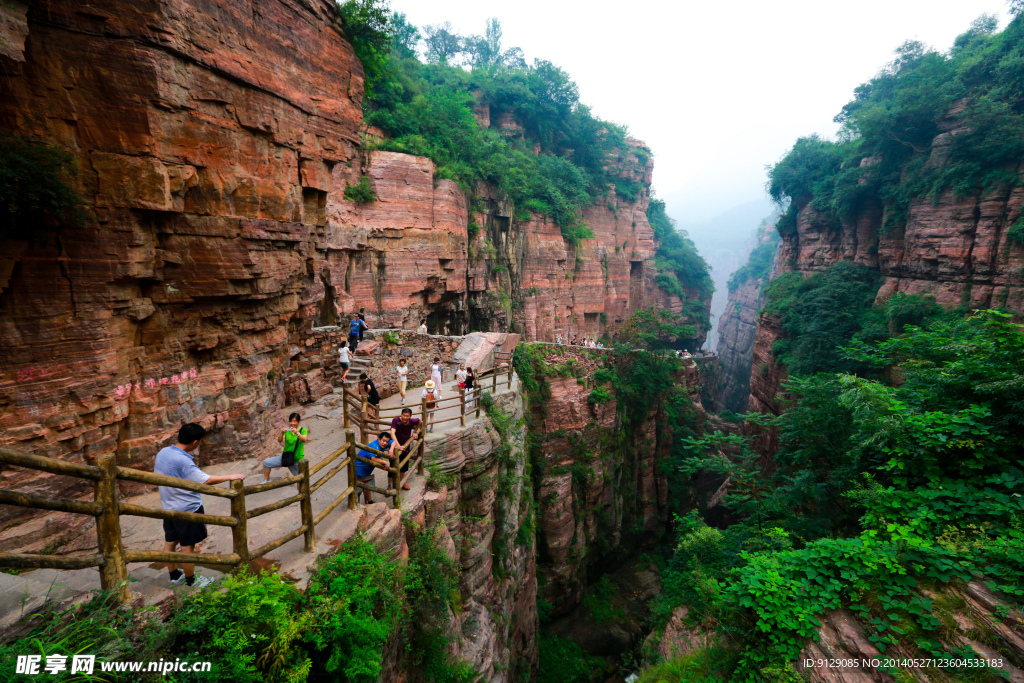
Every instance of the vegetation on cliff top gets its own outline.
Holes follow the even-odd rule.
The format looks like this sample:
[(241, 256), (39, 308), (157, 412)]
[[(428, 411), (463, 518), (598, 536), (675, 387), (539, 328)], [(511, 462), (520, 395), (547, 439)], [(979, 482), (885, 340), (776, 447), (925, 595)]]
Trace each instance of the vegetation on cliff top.
[(1004, 191), (1021, 183), (1017, 167), (1024, 150), (1024, 18), (1017, 7), (1015, 18), (998, 34), (996, 17), (982, 15), (944, 54), (915, 41), (908, 41), (896, 51), (896, 58), (868, 82), (858, 87), (853, 98), (835, 118), (843, 126), (837, 143), (814, 136), (799, 139), (789, 153), (769, 171), (768, 190), (774, 200), (789, 207), (777, 226), (783, 235), (795, 232), (797, 212), (809, 205), (831, 221), (849, 220), (864, 208), (873, 205), (885, 208), (884, 232), (900, 229), (906, 222), (911, 202), (950, 190), (960, 197), (992, 190)]
[[(692, 625), (717, 631), (719, 646), (705, 665), (720, 680), (797, 680), (789, 665), (815, 633), (824, 612), (842, 607), (851, 610), (868, 630), (869, 639), (884, 653), (897, 645), (904, 656), (978, 658), (973, 649), (956, 646), (954, 609), (934, 596), (979, 578), (1011, 602), (1024, 602), (1024, 476), (1018, 455), (1024, 447), (1024, 328), (1002, 313), (987, 310), (966, 318), (939, 319), (926, 329), (910, 325), (901, 337), (858, 345), (847, 354), (857, 361), (899, 381), (890, 383), (829, 372), (790, 381), (788, 409), (778, 417), (758, 417), (761, 426), (779, 429), (780, 449), (769, 466), (739, 438), (718, 434), (688, 441), (689, 457), (683, 472), (728, 475), (732, 484), (722, 503), (741, 521), (721, 530), (707, 527), (695, 512), (681, 521), (678, 547), (666, 576), (663, 616), (677, 604), (689, 604)], [(962, 681), (965, 669), (945, 668), (942, 675)], [(1007, 648), (994, 634), (985, 643), (1002, 654)]]
[[(582, 217), (583, 208), (597, 203), (638, 202), (645, 192), (644, 177), (652, 152), (628, 139), (626, 128), (599, 119), (580, 101), (578, 88), (566, 72), (550, 62), (538, 59), (528, 66), (519, 48), (504, 48), (499, 20), (489, 19), (484, 36), (458, 34), (447, 24), (419, 28), (408, 23), (404, 14), (394, 13), (383, 24), (384, 0), (349, 0), (339, 5), (354, 46), (367, 71), (367, 95), (364, 101), (365, 122), (384, 131), (385, 140), (367, 143), (380, 149), (425, 156), (437, 163), (436, 177), (454, 179), (471, 196), (480, 180), (492, 184), (514, 204), (517, 221), (528, 221), (531, 213), (552, 217), (570, 245), (593, 236)], [(658, 266), (664, 273), (660, 285), (685, 299), (683, 289), (696, 289), (703, 299), (712, 289), (708, 268), (685, 233), (676, 231), (662, 204), (652, 200), (647, 214), (659, 243)], [(490, 125), (480, 125), (475, 113), (478, 106), (489, 106)], [(418, 55), (422, 43), (425, 62)]]

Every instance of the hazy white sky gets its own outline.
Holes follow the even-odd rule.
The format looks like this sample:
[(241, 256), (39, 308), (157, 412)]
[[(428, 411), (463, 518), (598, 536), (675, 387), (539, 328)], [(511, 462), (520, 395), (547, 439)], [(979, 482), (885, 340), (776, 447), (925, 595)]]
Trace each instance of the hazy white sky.
[(503, 26), (503, 46), (521, 46), (528, 60), (547, 59), (564, 68), (579, 85), (581, 98), (599, 117), (626, 125), (633, 135), (649, 143), (655, 155), (654, 189), (674, 207), (674, 217), (685, 223), (709, 218), (735, 205), (763, 196), (764, 166), (778, 160), (799, 136), (814, 133), (834, 135), (833, 117), (851, 97), (854, 87), (873, 76), (905, 39), (916, 39), (945, 51), (979, 14), (994, 13), (1004, 27), (1008, 18), (1007, 0), (859, 0), (695, 1), (659, 2), (651, 0), (612, 3), (551, 0), (520, 0), (514, 4), (472, 0), (391, 0), (391, 6), (417, 25), (451, 22), (460, 33), (483, 34), (486, 18), (497, 17)]

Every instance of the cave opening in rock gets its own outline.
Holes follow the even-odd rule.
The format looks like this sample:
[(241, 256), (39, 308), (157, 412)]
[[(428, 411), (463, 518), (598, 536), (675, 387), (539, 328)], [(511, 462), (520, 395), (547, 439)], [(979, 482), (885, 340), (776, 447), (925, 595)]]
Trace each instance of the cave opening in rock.
[(328, 278), (322, 273), (320, 277), (324, 287), (324, 297), (320, 304), (315, 326), (319, 327), (334, 326), (338, 325), (337, 318), (335, 299), (333, 292), (333, 286), (328, 282)]

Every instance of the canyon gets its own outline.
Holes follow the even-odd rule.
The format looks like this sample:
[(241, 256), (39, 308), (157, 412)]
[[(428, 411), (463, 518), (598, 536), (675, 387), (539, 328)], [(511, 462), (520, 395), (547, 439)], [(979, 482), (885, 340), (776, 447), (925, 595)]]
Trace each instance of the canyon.
[[(556, 333), (594, 337), (613, 329), (633, 311), (652, 305), (681, 312), (684, 302), (654, 285), (656, 244), (646, 217), (652, 166), (643, 144), (635, 141), (621, 171), (644, 184), (636, 202), (604, 196), (583, 213), (594, 236), (573, 247), (550, 218), (532, 214), (522, 223), (509, 203), (486, 185), (474, 191), (482, 200), (474, 206), (455, 182), (435, 177), (435, 164), (426, 158), (362, 148), (363, 71), (329, 1), (257, 3), (165, 1), (142, 4), (105, 0), (82, 6), (56, 0), (3, 6), (5, 80), (0, 85), (0, 129), (9, 134), (38, 136), (71, 154), (75, 188), (85, 201), (86, 220), (79, 227), (39, 221), (30, 234), (0, 236), (0, 446), (81, 462), (112, 451), (124, 465), (145, 468), (184, 420), (207, 426), (214, 463), (266, 452), (270, 409), (286, 399), (295, 351), (316, 345), (314, 327), (342, 324), (363, 307), (370, 327), (415, 327), (424, 318), (433, 333), (462, 334), (471, 329), (521, 332), (526, 339), (552, 339)], [(50, 495), (83, 496), (58, 478), (4, 471), (3, 484)], [(369, 204), (345, 200), (344, 191), (365, 175), (377, 199)], [(468, 228), (472, 218), (482, 229), (471, 239)], [(481, 122), (490, 123), (486, 106), (479, 107)]]
[[(642, 189), (633, 201), (616, 195), (614, 186), (582, 212), (592, 237), (570, 244), (550, 216), (523, 213), (485, 182), (467, 192), (426, 158), (375, 149), (361, 116), (365, 73), (328, 0), (95, 2), (16, 1), (0, 6), (0, 57), (7, 77), (0, 83), (0, 132), (43, 140), (68, 154), (85, 215), (80, 225), (42, 217), (29, 231), (0, 231), (0, 447), (84, 464), (113, 452), (119, 465), (146, 470), (184, 422), (198, 422), (209, 430), (203, 453), (206, 467), (260, 459), (276, 449), (271, 434), (283, 408), (328, 397), (339, 375), (334, 354), (351, 318), (362, 308), (371, 329), (392, 330), (404, 348), (417, 348), (416, 373), (433, 352), (452, 363), (461, 335), (482, 330), (529, 341), (611, 334), (634, 312), (651, 306), (679, 313), (700, 294), (682, 281), (684, 299), (655, 284), (657, 244), (646, 214), (653, 166), (645, 144), (629, 139), (630, 152), (610, 163)], [(451, 483), (421, 516), (446, 523), (463, 564), (461, 581), (471, 610), (460, 619), (469, 640), (459, 654), (492, 681), (536, 668), (536, 597), (539, 591), (558, 617), (577, 607), (593, 570), (661, 540), (670, 520), (667, 476), (657, 468), (672, 441), (655, 404), (640, 429), (642, 448), (622, 443), (617, 401), (588, 402), (589, 387), (602, 355), (565, 349), (549, 362), (575, 362), (577, 376), (551, 379), (549, 399), (524, 407), (539, 416), (538, 506), (532, 509), (522, 426), (515, 429), (512, 452), (498, 458), (494, 428), (482, 426), (436, 443), (430, 459)], [(0, 512), (0, 551), (80, 551), (83, 526), (5, 505)], [(0, 473), (2, 487), (52, 497), (91, 500), (91, 488), (68, 477), (6, 467)], [(365, 178), (376, 199), (370, 203), (345, 199), (345, 191)], [(374, 363), (387, 344), (372, 335), (358, 356)], [(679, 376), (701, 417), (696, 371)], [(516, 420), (524, 408), (518, 397), (506, 397), (501, 407)], [(491, 119), (486, 102), (477, 107), (480, 125), (515, 125)], [(121, 482), (122, 497), (145, 495), (149, 487)], [(423, 319), (432, 335), (420, 341), (410, 335)], [(390, 544), (399, 533), (390, 514), (385, 525)], [(618, 451), (596, 455), (617, 434)], [(513, 481), (516, 495), (498, 494), (504, 481)], [(539, 528), (540, 548), (534, 549), (531, 523)]]

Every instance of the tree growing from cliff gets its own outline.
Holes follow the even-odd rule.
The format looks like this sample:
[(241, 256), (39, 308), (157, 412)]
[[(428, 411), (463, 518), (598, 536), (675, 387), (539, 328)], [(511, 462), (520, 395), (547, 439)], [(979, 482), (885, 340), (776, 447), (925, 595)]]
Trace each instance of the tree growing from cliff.
[(350, 42), (363, 66), (365, 77), (364, 87), (367, 94), (371, 94), (376, 86), (385, 76), (392, 46), (394, 31), (392, 16), (388, 11), (387, 0), (346, 0), (337, 4), (342, 31)]

